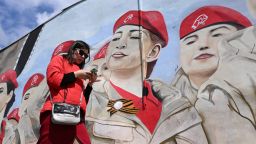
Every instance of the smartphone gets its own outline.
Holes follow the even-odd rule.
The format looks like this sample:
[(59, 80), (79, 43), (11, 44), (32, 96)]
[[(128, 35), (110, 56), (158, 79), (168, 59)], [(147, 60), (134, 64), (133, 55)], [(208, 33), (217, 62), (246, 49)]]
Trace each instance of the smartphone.
[(94, 67), (91, 71), (91, 73), (98, 75), (97, 74), (98, 70), (95, 68)]

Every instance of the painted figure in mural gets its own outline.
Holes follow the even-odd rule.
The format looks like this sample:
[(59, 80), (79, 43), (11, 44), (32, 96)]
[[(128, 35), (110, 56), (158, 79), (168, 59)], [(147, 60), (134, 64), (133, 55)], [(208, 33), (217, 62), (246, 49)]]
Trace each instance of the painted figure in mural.
[[(181, 97), (180, 93), (175, 89), (166, 85), (160, 81), (146, 80), (150, 75), (159, 56), (160, 49), (165, 47), (168, 42), (168, 36), (166, 26), (162, 14), (157, 11), (128, 11), (119, 18), (114, 25), (112, 42), (109, 44), (105, 58), (107, 67), (110, 74), (108, 79), (105, 83), (103, 93), (96, 93), (92, 91), (87, 109), (87, 115), (86, 119), (89, 126), (89, 131), (92, 143), (138, 143), (142, 144), (151, 143), (162, 143), (167, 142), (180, 143), (187, 141), (194, 143), (207, 143), (206, 138), (201, 126), (201, 119), (195, 110), (186, 98)], [(138, 20), (141, 15), (141, 21)], [(152, 92), (152, 89), (157, 90)]]
[(11, 113), (8, 114), (7, 118), (8, 122), (7, 120), (7, 126), (5, 131), (5, 135), (3, 143), (6, 144), (16, 144), (20, 143), (20, 139), (19, 139), (17, 126), (19, 122), (20, 118), (18, 114), (19, 108), (14, 108), (16, 109), (13, 109)]
[(20, 141), (22, 144), (24, 143), (28, 144), (31, 143), (36, 143), (38, 139), (39, 135), (39, 130), (40, 126), (38, 122), (39, 114), (37, 114), (38, 118), (36, 119), (33, 118), (35, 117), (30, 117), (34, 115), (33, 113), (36, 113), (36, 109), (33, 111), (28, 112), (28, 109), (30, 109), (33, 103), (34, 106), (37, 106), (37, 103), (35, 103), (35, 99), (38, 99), (35, 97), (40, 97), (41, 91), (41, 89), (37, 89), (40, 87), (41, 83), (44, 79), (44, 75), (40, 73), (35, 73), (28, 79), (23, 89), (22, 97), (22, 101), (18, 111), (20, 118), (17, 128), (18, 128), (19, 137)]
[(1, 107), (0, 116), (0, 124), (1, 122), (0, 129), (0, 143), (2, 143), (5, 136), (5, 132), (7, 128), (7, 125), (6, 120), (3, 120), (4, 116), (4, 115), (6, 112), (6, 108), (9, 102), (15, 97), (14, 90), (14, 89), (18, 87), (18, 83), (16, 79), (17, 77), (17, 76), (16, 72), (13, 70), (9, 70), (0, 75), (0, 109)]
[[(181, 90), (182, 94), (188, 97), (192, 104), (194, 104), (196, 108), (203, 120), (203, 127), (210, 143), (251, 143), (256, 140), (255, 121), (255, 114), (253, 114), (253, 108), (255, 112), (255, 95), (255, 65), (256, 67), (255, 55), (253, 56), (247, 51), (243, 56), (239, 56), (239, 51), (242, 47), (236, 43), (234, 43), (238, 48), (227, 48), (227, 44), (222, 46), (220, 42), (237, 31), (243, 29), (252, 25), (250, 21), (244, 16), (238, 12), (229, 8), (221, 6), (204, 6), (191, 13), (182, 22), (180, 28), (180, 52), (181, 68), (179, 69), (173, 82), (174, 86)], [(248, 99), (252, 100), (252, 105), (248, 100)]]
[[(47, 99), (41, 111), (40, 118), (41, 127), (40, 130), (40, 135), (38, 143), (56, 143), (71, 144), (76, 140), (81, 143), (91, 143), (83, 120), (85, 112), (86, 104), (83, 94), (91, 91), (92, 87), (91, 86), (96, 79), (96, 75), (88, 71), (82, 69), (85, 64), (85, 60), (89, 58), (90, 54), (90, 49), (89, 45), (82, 41), (72, 41), (65, 44), (69, 45), (69, 49), (67, 55), (59, 56), (59, 55), (52, 57), (52, 58), (47, 68), (47, 82), (51, 93), (52, 99)], [(81, 109), (81, 121), (77, 125), (73, 125), (55, 124), (51, 122), (52, 108), (52, 104), (57, 102), (63, 102), (76, 105), (80, 105)], [(84, 80), (88, 79), (89, 83), (84, 91)], [(66, 94), (64, 99), (65, 92)]]

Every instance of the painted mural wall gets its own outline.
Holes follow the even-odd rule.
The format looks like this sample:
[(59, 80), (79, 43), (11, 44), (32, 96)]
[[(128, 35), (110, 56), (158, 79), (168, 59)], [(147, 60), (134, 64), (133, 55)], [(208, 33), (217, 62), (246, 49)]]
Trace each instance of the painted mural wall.
[(162, 144), (199, 144), (253, 144), (256, 140), (256, 35), (255, 21), (256, 1), (252, 0), (245, 1), (239, 0), (159, 0), (155, 1), (139, 0), (122, 1), (118, 0), (87, 0), (70, 7), (33, 31), (0, 52), (1, 69), (0, 82), (0, 105), (1, 109), (0, 118), (1, 124), (0, 139), (1, 143), (36, 143), (40, 135), (40, 112), (45, 102), (49, 100), (49, 90), (46, 78), (46, 69), (51, 59), (57, 55), (65, 55), (69, 48), (66, 41), (75, 40), (81, 40), (86, 42), (91, 46), (90, 57), (86, 58), (85, 70), (97, 69), (98, 80), (92, 85), (93, 89), (87, 102), (85, 120), (91, 143), (99, 144), (103, 143)]

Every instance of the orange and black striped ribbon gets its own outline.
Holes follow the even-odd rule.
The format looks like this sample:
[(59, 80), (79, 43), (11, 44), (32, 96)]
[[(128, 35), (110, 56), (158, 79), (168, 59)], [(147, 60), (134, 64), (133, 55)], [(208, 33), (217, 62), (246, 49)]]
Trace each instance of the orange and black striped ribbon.
[[(107, 111), (110, 112), (110, 116), (111, 116), (118, 111), (119, 111), (130, 114), (135, 114), (140, 110), (133, 105), (133, 101), (131, 100), (123, 99), (119, 99), (117, 100), (111, 100), (109, 101), (107, 106), (110, 107)], [(119, 101), (123, 103), (123, 106), (119, 109), (118, 110), (114, 108), (114, 104)]]

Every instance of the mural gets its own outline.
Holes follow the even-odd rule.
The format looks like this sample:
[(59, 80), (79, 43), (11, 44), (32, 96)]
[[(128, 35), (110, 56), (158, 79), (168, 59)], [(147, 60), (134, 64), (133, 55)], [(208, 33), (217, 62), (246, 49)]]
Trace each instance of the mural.
[[(40, 136), (40, 114), (45, 101), (49, 101), (49, 89), (47, 84), (46, 71), (47, 66), (54, 57), (66, 55), (73, 44), (74, 40), (81, 40), (87, 42), (91, 47), (90, 58), (86, 59), (84, 70), (89, 71), (97, 68), (97, 80), (93, 83), (91, 94), (85, 97), (86, 105), (85, 124), (92, 143), (99, 144), (103, 143), (156, 144), (182, 144), (186, 143), (195, 144), (253, 144), (256, 140), (256, 55), (255, 0), (246, 1), (236, 0), (231, 1), (215, 0), (195, 0), (191, 1), (181, 0), (138, 1), (100, 0), (88, 0), (79, 2), (75, 5), (64, 10), (59, 14), (10, 46), (0, 51), (2, 65), (0, 79), (0, 120), (1, 124), (0, 139), (1, 143), (37, 143)], [(79, 139), (74, 139), (74, 143), (80, 143)], [(85, 87), (90, 81), (84, 81)]]

